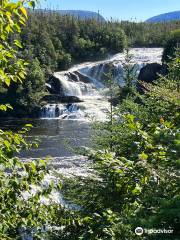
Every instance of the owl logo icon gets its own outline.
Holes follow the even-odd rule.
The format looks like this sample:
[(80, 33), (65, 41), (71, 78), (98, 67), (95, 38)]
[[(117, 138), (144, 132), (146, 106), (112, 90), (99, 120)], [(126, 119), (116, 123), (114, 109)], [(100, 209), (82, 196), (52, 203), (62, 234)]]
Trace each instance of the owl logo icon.
[(142, 227), (137, 227), (135, 230), (136, 235), (141, 236), (143, 233), (144, 232)]

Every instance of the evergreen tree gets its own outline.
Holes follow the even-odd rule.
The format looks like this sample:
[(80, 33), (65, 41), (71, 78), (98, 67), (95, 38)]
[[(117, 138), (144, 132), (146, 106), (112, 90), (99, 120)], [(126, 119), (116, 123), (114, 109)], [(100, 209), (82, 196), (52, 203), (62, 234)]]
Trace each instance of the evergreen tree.
[(163, 62), (167, 62), (171, 61), (172, 58), (175, 57), (175, 53), (177, 48), (179, 52), (180, 50), (180, 31), (178, 28), (178, 30), (171, 32), (171, 33), (165, 46), (162, 59)]

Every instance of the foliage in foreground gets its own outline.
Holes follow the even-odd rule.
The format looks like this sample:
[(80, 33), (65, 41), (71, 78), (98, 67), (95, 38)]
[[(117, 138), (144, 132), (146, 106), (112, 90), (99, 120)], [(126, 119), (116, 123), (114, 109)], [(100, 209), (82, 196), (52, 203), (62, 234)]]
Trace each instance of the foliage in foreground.
[[(45, 163), (41, 160), (37, 162), (25, 163), (20, 161), (15, 155), (23, 148), (31, 147), (24, 141), (24, 135), (30, 126), (28, 125), (16, 134), (9, 131), (0, 131), (0, 216), (1, 220), (0, 233), (0, 239), (21, 239), (23, 234), (33, 234), (34, 239), (62, 239), (66, 240), (87, 239), (95, 240), (106, 239), (112, 240), (121, 239), (139, 239), (134, 233), (134, 228), (140, 226), (147, 228), (165, 228), (174, 230), (174, 235), (158, 235), (158, 239), (179, 239), (179, 232), (180, 216), (178, 175), (179, 165), (179, 106), (179, 79), (180, 59), (178, 54), (170, 66), (168, 76), (154, 86), (149, 86), (149, 91), (144, 98), (133, 94), (131, 88), (130, 95), (126, 94), (120, 106), (113, 112), (109, 123), (104, 125), (102, 129), (106, 134), (98, 144), (100, 150), (92, 152), (88, 155), (94, 162), (97, 175), (93, 180), (83, 180), (81, 185), (77, 187), (76, 182), (70, 184), (75, 192), (70, 191), (69, 196), (82, 207), (73, 213), (58, 206), (45, 205), (42, 200), (47, 200), (53, 188), (52, 184), (43, 187), (44, 176), (48, 171)], [(9, 86), (10, 82), (22, 81), (26, 73), (25, 69), (26, 63), (17, 57), (17, 49), (20, 45), (20, 41), (14, 40), (13, 46), (7, 42), (11, 33), (19, 32), (26, 19), (26, 11), (22, 2), (12, 3), (6, 0), (1, 3), (0, 15), (1, 27), (0, 31), (1, 45), (1, 55), (0, 70), (1, 84)], [(145, 235), (140, 239), (157, 239), (156, 235)], [(48, 229), (43, 233), (43, 226), (52, 226), (50, 235)], [(0, 110), (6, 110), (9, 106), (1, 105)], [(52, 224), (60, 227), (54, 229)]]
[[(4, 131), (0, 129), (0, 240), (15, 239), (22, 239), (25, 235), (34, 236), (34, 239), (42, 239), (42, 233), (46, 234), (42, 228), (51, 225), (54, 212), (56, 208), (49, 205), (51, 202), (51, 193), (54, 188), (52, 181), (45, 185), (44, 178), (48, 171), (47, 166), (43, 160), (39, 160), (32, 162), (23, 162), (17, 157), (20, 151), (36, 145), (35, 143), (31, 143), (27, 144), (24, 138), (31, 127), (30, 125), (26, 125), (23, 129), (18, 132)], [(31, 6), (35, 3), (32, 1), (18, 1), (16, 4), (8, 0), (0, 1), (0, 21), (1, 25), (0, 30), (0, 84), (7, 87), (12, 83), (22, 82), (26, 75), (26, 69), (27, 63), (18, 57), (18, 49), (21, 48), (21, 43), (13, 36), (21, 31), (21, 27), (26, 23), (27, 13), (24, 6), (25, 2)], [(12, 108), (10, 105), (0, 105), (0, 110), (3, 111)], [(13, 37), (13, 44), (8, 40)]]
[(175, 55), (176, 49), (179, 49), (180, 47), (180, 29), (179, 29), (172, 31), (169, 37), (168, 38), (166, 43), (165, 46), (162, 59), (163, 62), (170, 62), (173, 57), (174, 59)]
[[(141, 96), (135, 91), (133, 95), (131, 88), (130, 94), (125, 97), (117, 108), (115, 108), (108, 122), (100, 126), (100, 130), (101, 136), (98, 140), (96, 150), (89, 153), (89, 157), (94, 163), (94, 168), (96, 172), (96, 178), (92, 179), (82, 179), (79, 185), (80, 178), (75, 182), (71, 182), (64, 186), (65, 196), (69, 198), (82, 206), (81, 216), (83, 225), (74, 227), (73, 232), (75, 239), (107, 239), (115, 240), (120, 239), (124, 240), (139, 239), (157, 239), (175, 240), (179, 239), (180, 214), (179, 177), (178, 173), (180, 166), (179, 158), (180, 152), (180, 136), (179, 132), (180, 120), (179, 108), (180, 98), (179, 88), (177, 82), (180, 81), (178, 72), (180, 68), (180, 58), (178, 54), (169, 66), (169, 74), (157, 81), (155, 85), (147, 85), (148, 91), (145, 96)], [(173, 230), (173, 234), (149, 234), (145, 233), (139, 237), (134, 232), (135, 228), (140, 226), (145, 229), (160, 229)]]

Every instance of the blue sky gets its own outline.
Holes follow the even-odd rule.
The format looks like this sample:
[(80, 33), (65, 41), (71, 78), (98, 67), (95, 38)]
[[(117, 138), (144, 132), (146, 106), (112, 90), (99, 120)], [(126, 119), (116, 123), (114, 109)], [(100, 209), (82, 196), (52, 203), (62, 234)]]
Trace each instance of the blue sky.
[(139, 21), (144, 20), (150, 17), (163, 13), (180, 10), (180, 0), (41, 0), (41, 7), (44, 8), (46, 7), (51, 8), (65, 9), (74, 10), (84, 10), (97, 11), (99, 10), (102, 15), (106, 18), (121, 19), (126, 20), (135, 19), (135, 18)]

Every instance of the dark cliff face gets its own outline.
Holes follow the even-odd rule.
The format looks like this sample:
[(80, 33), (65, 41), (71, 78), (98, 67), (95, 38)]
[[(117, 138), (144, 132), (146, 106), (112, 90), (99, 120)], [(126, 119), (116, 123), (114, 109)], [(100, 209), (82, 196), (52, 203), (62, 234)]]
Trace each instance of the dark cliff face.
[(171, 12), (163, 14), (158, 15), (153, 17), (146, 20), (146, 22), (153, 22), (151, 23), (156, 22), (168, 22), (178, 20), (180, 20), (180, 11), (174, 11), (176, 12)]

